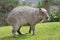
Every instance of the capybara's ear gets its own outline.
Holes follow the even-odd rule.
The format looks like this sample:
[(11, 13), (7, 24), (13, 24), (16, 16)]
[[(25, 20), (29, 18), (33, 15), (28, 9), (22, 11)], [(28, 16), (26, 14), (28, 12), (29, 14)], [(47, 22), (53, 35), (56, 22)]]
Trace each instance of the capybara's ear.
[(48, 11), (44, 8), (40, 8), (41, 12), (46, 12)]

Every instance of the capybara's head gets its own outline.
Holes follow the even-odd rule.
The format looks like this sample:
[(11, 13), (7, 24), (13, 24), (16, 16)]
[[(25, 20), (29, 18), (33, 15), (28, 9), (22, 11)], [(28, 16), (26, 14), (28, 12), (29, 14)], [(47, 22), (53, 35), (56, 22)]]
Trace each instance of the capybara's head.
[(40, 10), (41, 14), (44, 19), (44, 21), (50, 21), (50, 18), (48, 13), (46, 9), (45, 8), (41, 8)]

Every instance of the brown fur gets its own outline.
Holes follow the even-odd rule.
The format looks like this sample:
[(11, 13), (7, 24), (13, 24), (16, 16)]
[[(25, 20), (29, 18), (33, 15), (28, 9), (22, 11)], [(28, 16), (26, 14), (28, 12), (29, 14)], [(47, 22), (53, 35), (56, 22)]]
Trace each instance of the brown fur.
[(21, 34), (20, 30), (21, 26), (28, 25), (30, 26), (30, 28), (29, 32), (30, 34), (32, 30), (33, 32), (33, 36), (35, 33), (35, 26), (38, 22), (42, 20), (42, 22), (45, 21), (46, 17), (50, 17), (45, 14), (48, 14), (47, 11), (45, 11), (41, 9), (39, 11), (39, 8), (35, 8), (26, 6), (20, 6), (15, 8), (14, 8), (9, 14), (7, 18), (7, 23), (11, 25), (13, 28), (13, 34), (16, 38), (16, 33), (17, 31), (20, 35)]

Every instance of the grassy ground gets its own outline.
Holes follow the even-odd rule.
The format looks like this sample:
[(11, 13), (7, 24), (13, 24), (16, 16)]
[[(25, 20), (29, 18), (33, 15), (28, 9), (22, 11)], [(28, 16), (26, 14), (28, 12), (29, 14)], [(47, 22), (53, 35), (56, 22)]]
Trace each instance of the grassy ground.
[(50, 23), (45, 23), (37, 24), (36, 27), (36, 34), (37, 35), (33, 36), (30, 34), (28, 32), (29, 27), (24, 27), (26, 26), (22, 27), (21, 31), (25, 33), (26, 34), (20, 35), (16, 34), (20, 37), (16, 38), (12, 37), (12, 32), (11, 34), (12, 28), (11, 26), (1, 27), (0, 28), (0, 40), (60, 40), (60, 22), (52, 22)]

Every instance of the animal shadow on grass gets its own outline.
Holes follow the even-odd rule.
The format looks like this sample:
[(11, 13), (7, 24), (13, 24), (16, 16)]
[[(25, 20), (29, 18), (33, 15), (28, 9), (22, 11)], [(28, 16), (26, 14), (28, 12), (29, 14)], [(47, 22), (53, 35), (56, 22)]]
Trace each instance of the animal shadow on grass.
[(20, 37), (16, 38), (12, 36), (9, 36), (1, 38), (0, 39), (1, 40), (21, 40), (26, 39), (31, 37), (32, 35), (28, 33), (20, 35), (17, 35)]

